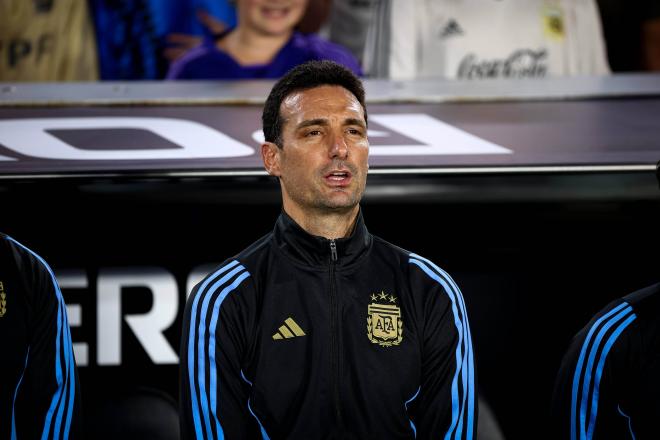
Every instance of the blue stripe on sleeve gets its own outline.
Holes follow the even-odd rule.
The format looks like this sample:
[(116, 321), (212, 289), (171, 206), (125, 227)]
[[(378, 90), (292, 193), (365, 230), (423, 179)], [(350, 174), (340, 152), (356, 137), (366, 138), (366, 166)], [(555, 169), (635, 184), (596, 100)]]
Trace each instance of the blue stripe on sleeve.
[(250, 399), (248, 399), (248, 407), (249, 411), (252, 415), (257, 421), (259, 425), (261, 432), (262, 436), (262, 440), (270, 440), (268, 435), (259, 419), (253, 411), (250, 404)]
[[(466, 403), (468, 391), (464, 388), (464, 392), (462, 398), (462, 402), (460, 412), (459, 423), (457, 427), (455, 438), (458, 439), (462, 439), (463, 429), (467, 404)], [(469, 375), (468, 371), (470, 368), (468, 362), (469, 354), (469, 350), (465, 350), (463, 357), (462, 364), (463, 365), (461, 373), (462, 379), (462, 384), (467, 384)]]
[(56, 374), (57, 388), (47, 412), (41, 438), (43, 440), (47, 440), (50, 433), (52, 418), (61, 396), (62, 390), (62, 377), (60, 359), (60, 354), (61, 322), (61, 308), (58, 302), (56, 349)]
[[(474, 367), (474, 359), (470, 325), (463, 296), (459, 288), (449, 274), (431, 261), (416, 254), (410, 254), (411, 258), (415, 258), (423, 261), (427, 263), (444, 279), (452, 286), (456, 295), (463, 318), (463, 324), (466, 335), (464, 339), (467, 353), (467, 368), (468, 374), (467, 387), (464, 391), (463, 405), (465, 402), (465, 395), (467, 395), (468, 404), (467, 407), (468, 416), (467, 425), (467, 438), (472, 439), (474, 435), (474, 430), (475, 424), (474, 420), (475, 404)], [(455, 438), (461, 438), (463, 422), (463, 414), (461, 414), (460, 421), (460, 429)]]
[[(68, 392), (71, 386), (70, 373), (73, 372), (73, 365), (71, 365), (70, 352), (71, 348), (67, 340), (68, 332), (68, 320), (65, 311), (63, 314), (63, 338), (62, 343), (64, 351), (65, 376), (64, 381), (64, 387), (56, 415), (56, 419), (54, 430), (53, 429), (54, 438), (59, 438), (60, 436), (62, 425), (62, 419), (69, 395)], [(63, 311), (67, 310), (62, 300), (60, 305)]]
[(469, 373), (469, 382), (468, 405), (468, 425), (467, 438), (471, 440), (474, 436), (474, 429), (475, 425), (474, 418), (475, 408), (474, 367), (474, 358), (472, 344), (471, 332), (467, 315), (465, 317), (467, 324), (468, 334), (468, 338), (470, 346), (468, 363)]
[[(250, 403), (250, 399), (248, 399), (248, 407), (249, 411), (252, 415), (257, 421), (259, 425), (262, 435), (262, 440), (269, 440), (269, 437), (266, 432), (261, 422), (252, 409)], [(252, 387), (253, 386), (252, 382), (247, 379), (244, 374), (242, 370), (240, 372), (242, 379)]]
[[(198, 329), (197, 347), (198, 367), (199, 396), (203, 418), (207, 434), (212, 437), (211, 422), (211, 418), (209, 410), (209, 402), (206, 387), (206, 358), (205, 349), (206, 347), (205, 340), (207, 324), (206, 317), (210, 300), (216, 291), (237, 274), (245, 269), (242, 265), (239, 265), (212, 285), (206, 294), (202, 304)], [(221, 431), (217, 435), (219, 439), (223, 438)]]
[[(70, 382), (69, 389), (69, 405), (67, 413), (66, 421), (65, 425), (64, 438), (68, 440), (69, 435), (73, 410), (75, 403), (75, 392), (76, 388), (75, 383), (76, 379), (75, 374), (75, 369), (71, 368), (69, 375)], [(70, 361), (71, 365), (75, 365), (75, 361), (72, 344), (69, 352)], [(71, 340), (70, 329), (67, 319), (67, 324), (66, 328), (67, 332), (67, 343), (71, 344), (72, 338)]]
[(619, 404), (617, 407), (618, 412), (624, 417), (627, 419), (628, 423), (629, 432), (630, 432), (632, 440), (636, 440), (635, 434), (634, 434), (632, 426), (632, 422), (630, 416), (624, 413)]
[(601, 342), (607, 331), (618, 322), (622, 320), (625, 316), (631, 312), (632, 308), (629, 306), (622, 310), (617, 314), (606, 321), (598, 333), (594, 342), (591, 348), (587, 363), (583, 380), (579, 422), (580, 422), (580, 440), (586, 440), (586, 423), (588, 403), (588, 397), (592, 376), (592, 372), (596, 356)]
[(467, 309), (465, 306), (465, 300), (461, 291), (456, 283), (450, 275), (432, 261), (420, 256), (416, 254), (411, 254), (411, 257), (424, 261), (434, 268), (438, 274), (444, 278), (453, 288), (460, 306), (460, 309), (463, 316), (463, 324), (466, 330), (468, 336), (466, 340), (469, 354), (468, 358), (469, 382), (468, 405), (468, 438), (472, 438), (474, 426), (474, 403), (475, 399), (474, 392), (474, 352), (472, 348), (472, 332), (470, 329), (470, 320), (467, 314)]
[[(469, 339), (469, 329), (465, 320), (461, 320), (461, 314), (466, 318), (465, 309), (460, 292), (448, 275), (433, 263), (412, 253), (409, 262), (418, 266), (431, 278), (441, 284), (451, 301), (454, 320), (459, 336), (459, 340), (456, 349), (456, 370), (452, 382), (452, 422), (445, 436), (445, 440), (453, 438), (460, 438), (463, 429), (465, 409), (464, 409), (466, 397), (469, 393), (473, 393), (473, 386), (468, 382), (473, 375), (468, 371), (472, 368), (469, 364), (471, 347), (471, 343)], [(459, 402), (458, 383), (459, 375), (462, 380), (461, 385), (463, 391), (462, 402)], [(421, 260), (427, 262), (441, 273), (437, 274), (430, 269)], [(473, 416), (468, 411), (468, 422), (471, 426)], [(463, 354), (463, 345), (465, 345), (465, 354)]]
[(599, 386), (605, 361), (609, 351), (620, 335), (628, 326), (631, 323), (636, 319), (636, 315), (633, 312), (624, 322), (619, 325), (615, 331), (611, 334), (602, 351), (597, 365), (591, 402), (590, 417), (587, 433), (587, 440), (592, 438), (598, 407)]
[[(408, 400), (404, 403), (404, 406), (407, 412), (408, 409), (408, 404), (412, 402), (415, 398), (416, 399), (419, 394), (421, 390), (421, 386), (420, 386), (414, 395)], [(415, 439), (416, 437), (416, 428), (411, 418), (410, 420), (410, 424), (414, 434)]]
[[(57, 384), (57, 388), (52, 400), (45, 418), (44, 427), (41, 435), (42, 440), (46, 440), (50, 432), (53, 415), (57, 408), (57, 412), (61, 415), (61, 411), (62, 407), (57, 406), (66, 404), (62, 400), (63, 387), (62, 368), (60, 356), (61, 346), (67, 344), (64, 340), (67, 333), (62, 327), (66, 325), (66, 312), (62, 295), (54, 274), (48, 264), (40, 256), (12, 238), (7, 237), (10, 241), (26, 251), (36, 258), (44, 267), (48, 272), (51, 278), (55, 292), (58, 305), (57, 322), (56, 351), (55, 374)], [(59, 437), (60, 432), (54, 428), (53, 434), (55, 438)], [(56, 416), (56, 427), (61, 425), (61, 419)]]
[(209, 354), (210, 376), (210, 405), (216, 424), (216, 430), (219, 434), (222, 430), (218, 419), (217, 402), (217, 365), (215, 357), (215, 350), (216, 344), (215, 335), (219, 313), (220, 306), (228, 294), (235, 289), (242, 283), (244, 279), (250, 276), (249, 272), (245, 271), (238, 276), (231, 285), (225, 287), (216, 299), (213, 305), (209, 334)]
[(200, 297), (206, 294), (205, 290), (211, 282), (223, 273), (238, 264), (238, 261), (234, 260), (216, 271), (205, 280), (197, 291), (193, 300), (193, 304), (191, 310), (191, 318), (189, 324), (188, 349), (187, 358), (188, 356), (188, 375), (191, 398), (192, 413), (196, 436), (197, 439), (204, 439), (204, 433), (201, 424), (199, 410), (199, 405), (195, 383), (195, 359), (194, 355), (195, 347), (195, 339), (197, 324), (196, 325), (197, 315), (197, 305)]
[(244, 374), (244, 373), (241, 369), (240, 374), (242, 379), (252, 387), (253, 386), (252, 382), (248, 380)]
[[(451, 439), (451, 435), (455, 428), (458, 422), (459, 412), (458, 392), (457, 383), (462, 360), (462, 350), (463, 326), (458, 315), (453, 294), (449, 294), (452, 304), (452, 309), (454, 320), (459, 336), (459, 341), (457, 345), (455, 354), (456, 358), (456, 370), (452, 382), (451, 390), (452, 408), (452, 421), (449, 429), (445, 436), (445, 440)], [(449, 291), (449, 289), (445, 282), (427, 268), (425, 264), (417, 260), (410, 260), (410, 263), (417, 265), (433, 279), (438, 282)]]
[(577, 404), (580, 379), (582, 376), (582, 369), (586, 354), (593, 335), (603, 321), (607, 319), (628, 305), (627, 303), (623, 302), (598, 319), (593, 325), (589, 331), (583, 343), (574, 375), (572, 388), (571, 409), (571, 440), (577, 440), (578, 436), (577, 415)]

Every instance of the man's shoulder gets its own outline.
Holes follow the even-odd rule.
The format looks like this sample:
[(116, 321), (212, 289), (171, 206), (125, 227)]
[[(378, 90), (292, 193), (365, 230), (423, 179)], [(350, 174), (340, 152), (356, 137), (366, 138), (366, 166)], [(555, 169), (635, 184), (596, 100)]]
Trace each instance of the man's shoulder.
[(637, 327), (636, 323), (637, 317), (635, 308), (627, 301), (627, 297), (613, 300), (594, 315), (591, 319), (574, 337), (569, 350), (574, 357), (588, 349), (595, 352), (601, 345), (605, 344), (612, 347), (615, 352), (620, 344), (621, 337), (626, 337), (630, 334), (630, 330)]
[(636, 314), (641, 318), (655, 322), (660, 318), (660, 283), (656, 283), (636, 291), (624, 297), (623, 300), (631, 306)]
[(403, 257), (407, 257), (411, 252), (380, 237), (372, 234), (374, 245), (382, 248), (388, 251), (396, 253)]
[(603, 322), (618, 321), (627, 316), (644, 317), (651, 316), (655, 321), (660, 315), (660, 282), (635, 291), (623, 297), (617, 298), (609, 303), (595, 314), (587, 325), (582, 329), (582, 333), (586, 333), (593, 327), (600, 326)]
[(4, 251), (10, 254), (18, 267), (19, 272), (29, 274), (40, 272), (47, 274), (51, 272), (50, 267), (42, 257), (22, 243), (7, 235), (0, 233), (0, 239), (5, 248)]
[(446, 279), (451, 279), (448, 273), (432, 260), (421, 255), (391, 243), (377, 236), (374, 236), (374, 246), (378, 247), (378, 252), (386, 254), (389, 259), (395, 259), (400, 261), (404, 264), (409, 267), (410, 276), (418, 276), (437, 282), (437, 278)]
[(28, 302), (35, 307), (42, 307), (48, 304), (57, 304), (61, 296), (54, 273), (48, 263), (38, 254), (24, 244), (5, 234), (0, 234), (0, 281), (11, 279), (20, 284), (20, 290), (24, 292)]
[(244, 264), (251, 266), (265, 254), (269, 249), (269, 245), (271, 242), (273, 234), (269, 232), (244, 249), (232, 258), (237, 260)]
[(268, 249), (268, 245), (272, 236), (272, 232), (260, 238), (237, 254), (228, 258), (218, 265), (213, 268), (198, 284), (199, 287), (222, 275), (234, 274), (238, 272), (245, 272), (249, 275), (253, 275), (258, 262)]
[(15, 247), (12, 242), (9, 236), (1, 232), (0, 233), (0, 252), (4, 256), (14, 258), (13, 248)]

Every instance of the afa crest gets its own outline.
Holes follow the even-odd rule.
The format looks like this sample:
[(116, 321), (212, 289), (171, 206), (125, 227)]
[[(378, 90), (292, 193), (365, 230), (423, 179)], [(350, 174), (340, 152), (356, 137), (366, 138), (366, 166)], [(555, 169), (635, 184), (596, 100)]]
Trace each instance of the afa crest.
[(396, 304), (397, 300), (395, 296), (386, 294), (382, 290), (380, 294), (376, 293), (371, 295), (371, 303), (368, 307), (367, 326), (367, 336), (372, 343), (385, 347), (399, 345), (403, 337), (403, 327), (400, 307)]

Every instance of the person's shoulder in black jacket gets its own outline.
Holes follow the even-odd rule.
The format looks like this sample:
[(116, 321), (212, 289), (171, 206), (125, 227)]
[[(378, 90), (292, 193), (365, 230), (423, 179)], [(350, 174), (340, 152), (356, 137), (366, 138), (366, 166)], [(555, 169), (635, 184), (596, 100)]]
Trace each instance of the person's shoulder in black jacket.
[(65, 303), (52, 270), (41, 257), (9, 236), (0, 233), (0, 333), (2, 342), (0, 369), (0, 439), (66, 439), (79, 437), (81, 427), (80, 412), (80, 397), (75, 363)]
[(660, 312), (660, 283), (640, 290), (612, 302), (599, 312), (574, 338), (563, 360), (556, 379), (552, 410), (554, 439), (660, 439), (660, 430), (657, 419), (660, 414)]

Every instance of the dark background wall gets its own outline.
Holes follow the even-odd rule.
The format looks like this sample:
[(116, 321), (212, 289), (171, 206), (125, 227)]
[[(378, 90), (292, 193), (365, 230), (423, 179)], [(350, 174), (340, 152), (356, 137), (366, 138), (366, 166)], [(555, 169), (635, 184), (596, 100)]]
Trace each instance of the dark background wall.
[[(616, 191), (591, 186), (587, 192), (574, 180), (548, 180), (531, 186), (527, 179), (479, 179), (461, 183), (450, 177), (421, 177), (414, 181), (390, 181), (373, 175), (362, 207), (370, 231), (400, 246), (430, 258), (451, 274), (462, 288), (472, 326), (481, 392), (490, 402), (508, 439), (543, 438), (554, 376), (568, 342), (590, 316), (614, 298), (660, 280), (657, 231), (660, 220), (660, 190), (657, 197), (639, 197), (616, 184), (621, 176), (605, 176)], [(63, 289), (68, 304), (81, 304), (82, 325), (71, 330), (74, 341), (89, 343), (89, 365), (79, 368), (88, 436), (93, 439), (110, 402), (142, 386), (161, 390), (176, 399), (178, 392), (177, 365), (155, 365), (124, 321), (121, 366), (97, 365), (97, 316), (96, 287), (99, 275), (105, 268), (159, 266), (176, 276), (180, 300), (177, 320), (164, 334), (178, 352), (186, 277), (199, 264), (217, 263), (234, 254), (271, 229), (280, 208), (276, 184), (264, 178), (242, 178), (170, 180), (116, 179), (5, 181), (0, 185), (1, 229), (42, 255), (58, 271), (82, 268), (88, 279), (87, 289)], [(152, 306), (152, 295), (143, 288), (127, 288), (122, 293), (122, 313), (146, 313)], [(446, 188), (472, 188), (463, 193)]]

